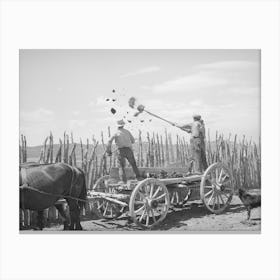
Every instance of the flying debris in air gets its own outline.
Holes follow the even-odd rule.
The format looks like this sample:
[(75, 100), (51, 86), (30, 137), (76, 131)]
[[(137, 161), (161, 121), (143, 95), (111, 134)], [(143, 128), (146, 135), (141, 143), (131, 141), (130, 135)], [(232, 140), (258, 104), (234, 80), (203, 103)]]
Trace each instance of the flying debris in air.
[(112, 99), (113, 102), (117, 101), (115, 100), (117, 99)]
[(115, 93), (115, 89), (113, 89), (112, 92)]
[(144, 121), (145, 120), (141, 120), (139, 121), (143, 123)]
[(135, 97), (131, 97), (128, 102), (129, 106), (132, 108), (134, 108), (136, 100), (136, 98)]
[(133, 121), (129, 120), (127, 121), (130, 123)]
[(106, 101), (110, 101), (110, 99), (108, 98), (106, 98)]
[(115, 114), (116, 113), (116, 109), (112, 108), (110, 109), (112, 110), (110, 110), (112, 114)]

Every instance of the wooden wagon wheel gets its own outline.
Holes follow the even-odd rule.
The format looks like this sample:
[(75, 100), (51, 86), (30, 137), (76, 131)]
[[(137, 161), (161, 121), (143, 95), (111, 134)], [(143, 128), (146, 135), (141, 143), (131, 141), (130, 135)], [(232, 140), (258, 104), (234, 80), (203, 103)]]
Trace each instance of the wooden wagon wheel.
[(205, 205), (212, 213), (219, 214), (223, 212), (231, 202), (234, 191), (232, 174), (225, 164), (219, 162), (211, 165), (207, 168), (202, 177), (200, 187), (200, 195), (202, 200)]
[[(122, 207), (119, 205), (101, 198), (98, 198), (94, 200), (94, 206), (99, 217), (102, 218), (109, 219), (113, 219), (117, 218), (122, 215)], [(109, 193), (113, 193), (115, 192), (114, 188), (110, 187), (110, 178), (109, 174), (104, 176), (100, 177), (96, 182), (93, 188), (94, 191), (99, 192)]]
[(134, 189), (131, 195), (130, 201), (129, 205), (130, 215), (136, 224), (144, 228), (148, 228), (149, 229), (157, 225), (166, 217), (170, 204), (170, 200), (168, 191), (165, 185), (160, 181), (154, 178), (147, 178), (139, 183)]

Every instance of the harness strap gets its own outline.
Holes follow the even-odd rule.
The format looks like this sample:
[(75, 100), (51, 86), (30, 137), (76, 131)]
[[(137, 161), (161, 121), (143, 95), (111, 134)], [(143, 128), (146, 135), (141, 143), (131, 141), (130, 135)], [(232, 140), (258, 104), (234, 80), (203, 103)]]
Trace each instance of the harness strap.
[(69, 195), (62, 195), (54, 194), (42, 191), (34, 188), (28, 185), (24, 184), (25, 185), (21, 185), (19, 188), (23, 190), (24, 189), (32, 190), (32, 191), (42, 194), (56, 197), (61, 198), (69, 198), (74, 200), (86, 202), (87, 200), (74, 197), (73, 197)]
[[(21, 181), (24, 187), (25, 185), (25, 187), (28, 186), (27, 179), (27, 172), (26, 168), (25, 168), (21, 166), (20, 167), (20, 173)], [(20, 192), (20, 198), (22, 202), (22, 209), (23, 211), (27, 210), (25, 208), (25, 203), (24, 194)]]
[(70, 198), (72, 194), (72, 190), (74, 183), (74, 175), (75, 177), (74, 172), (74, 168), (71, 166), (70, 165), (72, 173), (71, 180), (71, 182), (69, 194)]
[(22, 181), (22, 184), (27, 184), (27, 169), (23, 167), (20, 167), (20, 173)]

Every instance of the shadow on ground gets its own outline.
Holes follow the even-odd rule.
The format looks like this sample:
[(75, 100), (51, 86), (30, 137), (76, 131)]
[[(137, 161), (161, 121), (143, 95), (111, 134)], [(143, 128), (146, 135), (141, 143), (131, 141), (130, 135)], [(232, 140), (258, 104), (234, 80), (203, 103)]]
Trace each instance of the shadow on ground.
[[(158, 230), (166, 230), (170, 229), (179, 228), (187, 225), (187, 220), (192, 219), (199, 218), (216, 215), (212, 213), (203, 205), (205, 204), (202, 203), (191, 203), (182, 209), (178, 208), (173, 209), (173, 211), (169, 213), (168, 214), (164, 221), (156, 228), (153, 229)], [(244, 206), (241, 204), (237, 204), (233, 205), (229, 205), (228, 208), (221, 214), (225, 215), (233, 213), (239, 213), (244, 211)]]
[[(206, 208), (202, 202), (194, 202), (190, 203), (183, 207), (176, 207), (172, 206), (168, 213), (166, 217), (158, 226), (153, 228), (152, 230), (161, 231), (166, 231), (166, 230), (179, 228), (186, 227), (189, 219), (204, 218), (214, 218), (216, 215), (212, 213)], [(108, 220), (102, 219), (89, 221), (93, 225), (98, 226), (100, 230), (120, 230), (131, 231), (140, 230), (144, 231), (140, 226), (135, 225), (131, 218), (125, 214), (118, 219), (112, 220)], [(243, 204), (235, 204), (233, 205), (229, 205), (227, 209), (221, 215), (229, 215), (233, 213), (240, 213), (245, 211)], [(151, 230), (146, 230), (147, 231)]]

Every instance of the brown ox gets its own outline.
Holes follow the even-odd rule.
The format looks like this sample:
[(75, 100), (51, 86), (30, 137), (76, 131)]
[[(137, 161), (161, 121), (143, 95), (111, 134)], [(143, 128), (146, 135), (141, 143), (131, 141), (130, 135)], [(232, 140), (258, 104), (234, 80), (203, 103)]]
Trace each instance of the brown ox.
[[(20, 166), (20, 209), (28, 209), (38, 211), (37, 223), (39, 228), (43, 229), (43, 210), (54, 205), (57, 208), (64, 219), (64, 229), (77, 230), (82, 230), (80, 222), (80, 209), (85, 204), (87, 193), (85, 180), (85, 176), (82, 170), (64, 163), (46, 164), (27, 163)], [(70, 218), (70, 227), (62, 206), (59, 204), (54, 204), (61, 198), (65, 198), (69, 206)]]

